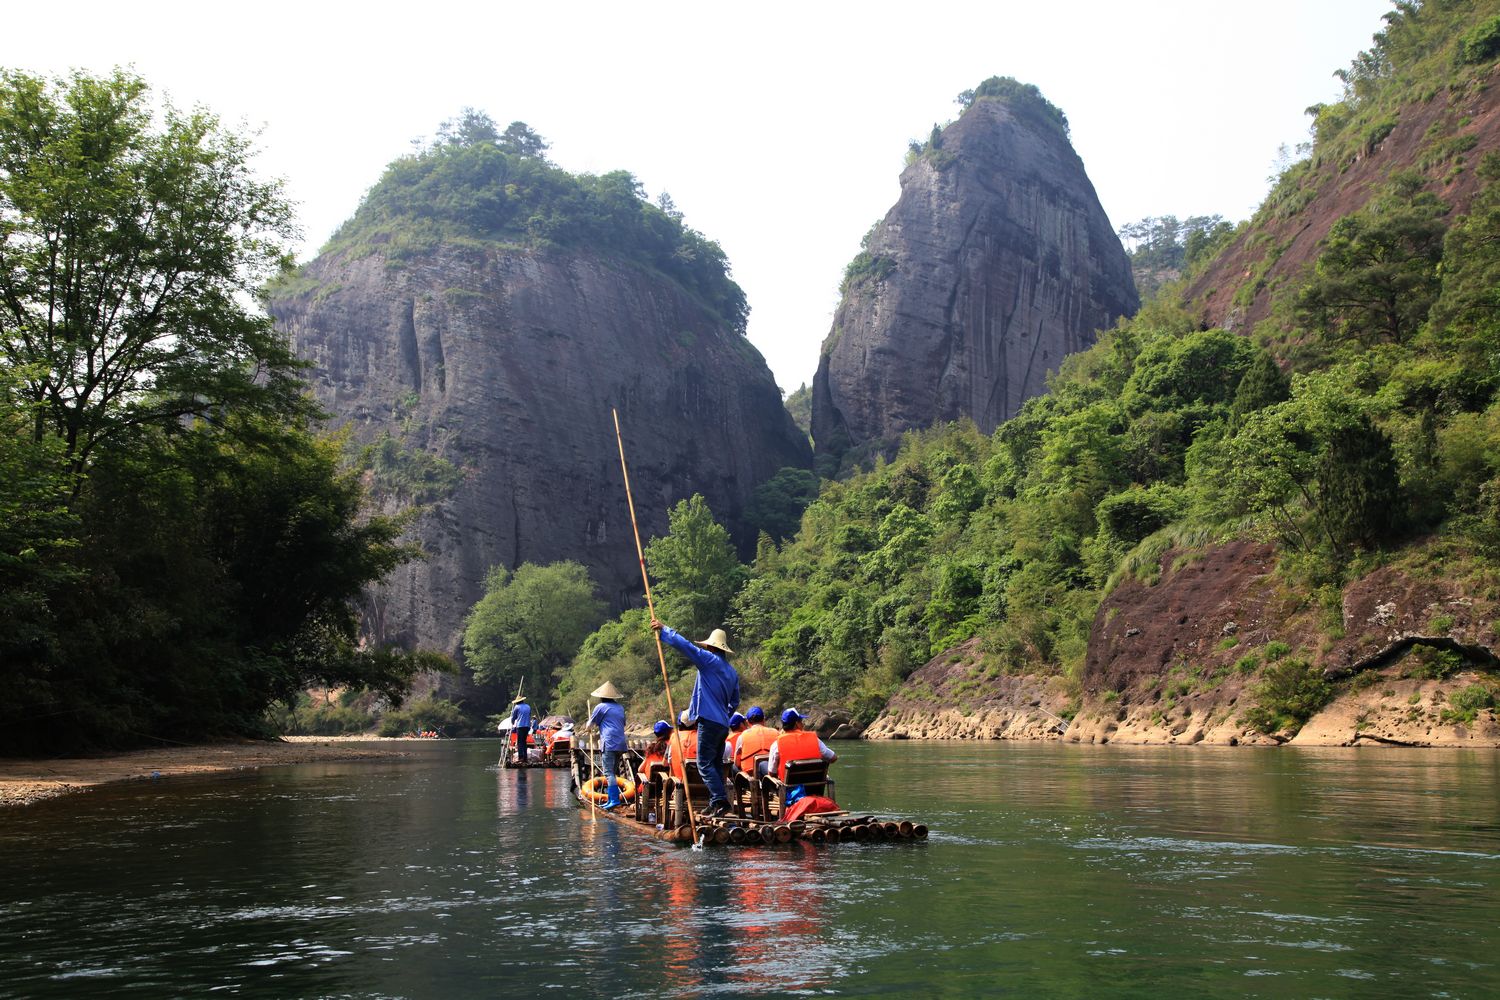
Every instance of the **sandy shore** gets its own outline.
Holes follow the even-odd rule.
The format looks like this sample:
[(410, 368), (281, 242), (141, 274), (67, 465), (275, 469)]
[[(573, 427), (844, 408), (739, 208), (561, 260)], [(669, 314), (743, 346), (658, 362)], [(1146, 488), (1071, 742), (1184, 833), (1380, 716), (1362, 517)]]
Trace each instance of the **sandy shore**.
[(372, 737), (289, 737), (286, 742), (242, 742), (142, 750), (106, 756), (52, 759), (0, 759), (0, 806), (24, 805), (114, 782), (227, 772), (257, 767), (346, 760), (387, 759), (405, 755), (402, 745), (413, 741)]

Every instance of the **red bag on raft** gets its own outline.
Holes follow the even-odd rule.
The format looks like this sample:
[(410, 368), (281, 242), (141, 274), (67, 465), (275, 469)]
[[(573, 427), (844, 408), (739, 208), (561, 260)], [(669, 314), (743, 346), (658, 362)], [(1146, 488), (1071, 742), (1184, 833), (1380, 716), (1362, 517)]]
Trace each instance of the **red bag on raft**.
[(834, 800), (823, 796), (813, 795), (807, 795), (800, 798), (788, 808), (782, 818), (783, 822), (788, 823), (795, 822), (808, 813), (817, 813), (836, 812), (841, 809)]

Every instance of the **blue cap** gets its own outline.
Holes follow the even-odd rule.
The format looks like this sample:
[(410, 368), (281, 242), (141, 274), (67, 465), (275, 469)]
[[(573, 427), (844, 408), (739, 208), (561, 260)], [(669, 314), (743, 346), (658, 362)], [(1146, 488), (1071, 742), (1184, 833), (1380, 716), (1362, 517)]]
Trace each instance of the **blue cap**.
[(664, 720), (660, 720), (653, 725), (653, 733), (658, 737), (664, 737), (670, 734), (672, 730), (671, 724)]
[(801, 721), (804, 717), (794, 708), (790, 708), (782, 712), (781, 721), (784, 726), (794, 721)]
[(736, 711), (729, 719), (729, 727), (732, 728), (746, 723), (746, 717)]
[(747, 714), (746, 719), (751, 722), (756, 722), (763, 721), (765, 717), (764, 710), (758, 705), (752, 707)]

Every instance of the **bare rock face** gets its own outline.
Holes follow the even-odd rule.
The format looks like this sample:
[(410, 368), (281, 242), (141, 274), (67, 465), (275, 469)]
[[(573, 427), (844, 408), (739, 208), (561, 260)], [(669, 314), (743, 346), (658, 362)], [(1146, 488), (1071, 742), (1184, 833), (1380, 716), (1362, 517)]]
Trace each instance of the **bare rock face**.
[(779, 391), (759, 352), (683, 289), (660, 276), (592, 254), (446, 245), (398, 264), (378, 253), (356, 258), (333, 254), (309, 264), (300, 282), (273, 300), (270, 311), (307, 361), (316, 398), (361, 443), (389, 433), (406, 448), (442, 457), (462, 470), (462, 481), (424, 513), (412, 531), (429, 556), (398, 570), (372, 598), (365, 627), (374, 638), (458, 652), (464, 616), (480, 595), (488, 568), (571, 559), (588, 566), (605, 600), (618, 607), (639, 603), (642, 590), (610, 408), (618, 408), (643, 540), (666, 533), (668, 507), (698, 491), (743, 543), (751, 543), (740, 517), (752, 490), (783, 466), (809, 466), (810, 448), (781, 403)]
[[(865, 733), (865, 738), (976, 738), (1154, 745), (1500, 746), (1500, 720), (1494, 707), (1456, 710), (1455, 697), (1477, 685), (1488, 690), (1500, 661), (1499, 600), (1460, 574), (1382, 567), (1350, 583), (1344, 593), (1341, 624), (1331, 636), (1328, 610), (1275, 572), (1276, 551), (1270, 544), (1240, 540), (1189, 551), (1167, 550), (1148, 580), (1127, 575), (1101, 603), (1090, 634), (1086, 660), (1076, 688), (1054, 674), (1007, 675), (985, 665), (977, 638), (942, 653), (907, 679)], [(1265, 734), (1251, 727), (1244, 716), (1258, 701), (1268, 666), (1285, 658), (1305, 661), (1330, 681), (1332, 698), (1295, 733)], [(1440, 670), (1420, 662), (1423, 649), (1455, 653), (1464, 666)]]
[(978, 639), (973, 639), (940, 654), (910, 676), (863, 735), (864, 739), (966, 739), (1057, 740), (1068, 726), (1061, 714), (1068, 710), (1070, 697), (1062, 678), (1028, 674), (1010, 675), (986, 668)]
[(1016, 413), (1025, 400), (1045, 391), (1045, 378), (1068, 354), (1092, 345), (1096, 331), (1137, 310), (1139, 302), (1126, 255), (1064, 131), (1019, 113), (1003, 100), (979, 100), (941, 134), (941, 147), (917, 157), (901, 176), (901, 198), (867, 239), (866, 256), (857, 261), (823, 350), (813, 389), (813, 434), (820, 461), (837, 463), (848, 453), (857, 458), (889, 448), (903, 431), (969, 416), (987, 433)]

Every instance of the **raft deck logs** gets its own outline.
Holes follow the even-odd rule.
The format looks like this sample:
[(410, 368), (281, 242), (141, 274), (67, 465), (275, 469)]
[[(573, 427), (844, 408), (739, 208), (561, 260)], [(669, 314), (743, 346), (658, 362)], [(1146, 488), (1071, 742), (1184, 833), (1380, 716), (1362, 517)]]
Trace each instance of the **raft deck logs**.
[[(757, 847), (785, 844), (797, 839), (813, 843), (925, 841), (930, 834), (927, 825), (909, 820), (883, 819), (875, 815), (842, 810), (804, 814), (794, 821), (784, 822), (776, 818), (762, 819), (741, 815), (710, 816), (704, 811), (694, 808), (693, 817), (701, 842), (706, 845)], [(626, 803), (613, 810), (593, 809), (598, 816), (654, 839), (677, 844), (693, 843), (692, 826), (685, 822), (671, 826), (637, 817), (634, 803)], [(580, 807), (586, 814), (592, 806), (578, 793), (591, 778), (600, 776), (597, 750), (591, 759), (587, 748), (576, 748), (573, 753), (573, 795)], [(633, 765), (642, 759), (635, 748), (621, 755)]]

